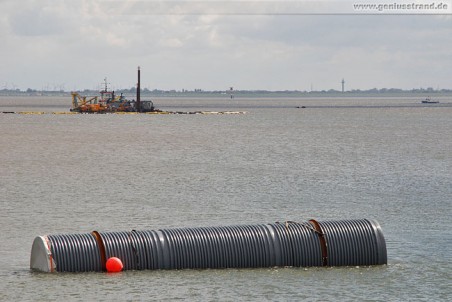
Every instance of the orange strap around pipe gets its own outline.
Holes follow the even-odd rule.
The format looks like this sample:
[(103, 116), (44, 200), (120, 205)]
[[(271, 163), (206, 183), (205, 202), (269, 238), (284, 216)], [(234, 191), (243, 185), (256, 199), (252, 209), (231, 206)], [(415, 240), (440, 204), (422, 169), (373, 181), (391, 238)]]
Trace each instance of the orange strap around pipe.
[(328, 255), (326, 239), (325, 240), (324, 234), (320, 225), (315, 219), (314, 219), (309, 220), (309, 221), (317, 232), (316, 233), (318, 234), (321, 248), (322, 256), (322, 264), (323, 266), (327, 266), (328, 264)]
[(104, 244), (100, 235), (97, 231), (90, 232), (95, 238), (97, 242), (98, 243), (101, 260), (102, 266), (103, 271), (106, 271), (106, 261), (107, 261), (106, 257), (106, 253)]

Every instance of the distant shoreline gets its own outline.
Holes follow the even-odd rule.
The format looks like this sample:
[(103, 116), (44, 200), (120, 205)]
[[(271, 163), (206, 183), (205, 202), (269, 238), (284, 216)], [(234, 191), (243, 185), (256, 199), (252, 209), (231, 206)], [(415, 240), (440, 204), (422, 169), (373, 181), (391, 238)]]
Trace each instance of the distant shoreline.
[[(335, 97), (339, 98), (344, 97), (417, 97), (421, 98), (432, 97), (452, 97), (452, 90), (442, 90), (420, 89), (409, 90), (387, 89), (374, 89), (365, 91), (355, 90), (342, 92), (334, 90), (324, 91), (314, 91), (310, 92), (302, 91), (288, 91), (242, 90), (233, 92), (233, 98), (250, 98), (259, 97), (263, 98), (270, 97), (304, 98), (319, 97)], [(190, 97), (231, 98), (231, 93), (222, 91), (181, 91), (169, 90), (171, 91), (155, 90), (151, 91), (146, 89), (141, 92), (142, 97)], [(17, 90), (0, 90), (0, 96), (44, 96), (71, 97), (71, 92), (67, 91), (41, 91), (29, 90), (25, 91)], [(127, 98), (135, 98), (135, 92), (130, 90), (117, 90), (116, 94), (123, 93)], [(88, 96), (96, 96), (100, 92), (93, 90), (78, 91), (81, 95)]]

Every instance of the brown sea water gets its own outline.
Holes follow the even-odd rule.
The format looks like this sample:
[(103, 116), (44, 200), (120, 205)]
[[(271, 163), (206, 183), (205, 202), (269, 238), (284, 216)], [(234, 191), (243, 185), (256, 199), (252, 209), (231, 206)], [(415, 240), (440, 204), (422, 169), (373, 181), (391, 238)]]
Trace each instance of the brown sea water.
[[(414, 98), (255, 98), (230, 100), (226, 98), (163, 98), (153, 100), (157, 108), (176, 111), (220, 110), (247, 111), (245, 115), (42, 115), (0, 114), (0, 301), (120, 300), (248, 300), (314, 301), (355, 300), (390, 301), (424, 300), (447, 301), (452, 291), (451, 269), (452, 231), (452, 99), (444, 97), (439, 105), (422, 105)], [(154, 271), (129, 271), (118, 274), (90, 273), (38, 273), (29, 271), (29, 260), (32, 241), (37, 235), (140, 229), (263, 223), (288, 220), (305, 221), (311, 218), (320, 220), (365, 218), (377, 220), (382, 226), (388, 249), (388, 265), (372, 267), (316, 268), (284, 268)], [(69, 111), (70, 97), (0, 97), (0, 111)]]

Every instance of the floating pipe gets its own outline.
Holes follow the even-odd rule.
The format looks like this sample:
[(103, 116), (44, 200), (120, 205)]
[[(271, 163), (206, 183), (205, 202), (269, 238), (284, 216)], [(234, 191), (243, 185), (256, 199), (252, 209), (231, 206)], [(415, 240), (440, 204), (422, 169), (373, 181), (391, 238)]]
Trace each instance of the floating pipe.
[(377, 221), (367, 219), (318, 222), (312, 219), (307, 222), (291, 222), (266, 224), (186, 228), (114, 232), (94, 232), (84, 234), (39, 236), (35, 238), (32, 247), (30, 261), (31, 269), (46, 272), (74, 272), (105, 271), (105, 262), (111, 257), (117, 257), (123, 262), (125, 270), (229, 268), (278, 267), (291, 266), (295, 267), (380, 265), (387, 264), (386, 243), (380, 226)]
[[(209, 115), (207, 114), (213, 115), (242, 114), (246, 114), (246, 111), (151, 111), (149, 112), (141, 112), (144, 114), (162, 114), (185, 115)], [(130, 115), (137, 114), (140, 112), (117, 112), (95, 113), (91, 113), (73, 112), (67, 111), (69, 112), (44, 112), (22, 111), (18, 112), (8, 111), (2, 111), (0, 113), (5, 114), (11, 114), (34, 115), (44, 115), (48, 114), (61, 115), (89, 114), (122, 114), (122, 115), (126, 114)]]

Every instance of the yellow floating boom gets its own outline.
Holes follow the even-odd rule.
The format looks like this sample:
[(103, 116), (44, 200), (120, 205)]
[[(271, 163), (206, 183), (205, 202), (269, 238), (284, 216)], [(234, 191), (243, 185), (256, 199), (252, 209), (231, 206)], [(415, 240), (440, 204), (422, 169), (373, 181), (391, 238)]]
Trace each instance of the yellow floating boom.
[[(190, 114), (211, 115), (234, 114), (245, 114), (248, 112), (240, 111), (196, 111), (192, 112), (178, 111), (155, 111), (153, 112), (145, 112), (141, 113), (137, 112), (115, 112), (101, 113), (104, 114), (130, 114), (134, 115), (139, 114), (154, 114), (161, 115), (172, 114), (183, 115)], [(46, 114), (63, 115), (86, 114), (89, 113), (77, 112), (76, 111), (70, 112), (54, 112), (32, 111), (22, 111), (16, 112), (8, 111), (4, 111), (0, 113), (7, 114), (11, 114), (34, 115), (42, 115)]]

